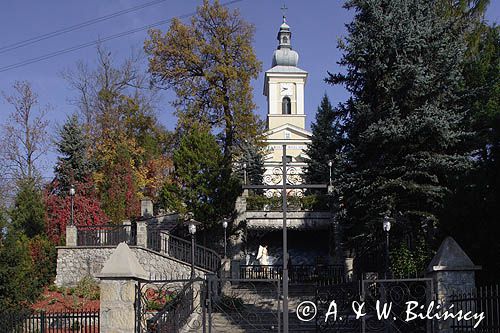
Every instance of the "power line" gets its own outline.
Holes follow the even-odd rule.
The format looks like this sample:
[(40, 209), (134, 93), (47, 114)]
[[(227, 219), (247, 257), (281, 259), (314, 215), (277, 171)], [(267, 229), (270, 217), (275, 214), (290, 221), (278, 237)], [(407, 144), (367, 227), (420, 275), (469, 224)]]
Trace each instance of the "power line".
[(129, 13), (151, 6), (167, 1), (165, 0), (156, 0), (144, 4), (126, 9), (113, 13), (97, 18), (64, 28), (40, 35), (24, 40), (8, 45), (0, 47), (0, 54), (1, 54), (26, 46), (70, 32), (95, 24)]
[[(171, 22), (173, 18), (168, 19), (160, 21), (144, 26), (119, 33), (108, 36), (94, 41), (81, 44), (71, 47), (50, 53), (37, 57), (25, 60), (8, 66), (0, 67), (0, 73), (4, 72), (31, 64), (48, 59), (67, 53), (95, 45), (132, 34), (138, 32)], [(196, 12), (192, 12), (190, 13), (175, 17), (181, 19), (186, 18), (192, 16), (196, 14)], [(225, 6), (244, 1), (245, 0), (233, 0), (221, 4)]]

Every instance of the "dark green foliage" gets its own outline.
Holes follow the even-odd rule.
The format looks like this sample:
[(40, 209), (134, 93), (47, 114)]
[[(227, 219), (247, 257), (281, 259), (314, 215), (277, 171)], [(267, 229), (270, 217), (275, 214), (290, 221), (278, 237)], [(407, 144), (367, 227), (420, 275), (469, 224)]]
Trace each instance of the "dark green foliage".
[(306, 152), (309, 158), (307, 161), (307, 166), (305, 170), (305, 178), (307, 183), (314, 184), (327, 183), (329, 180), (329, 167), (328, 163), (332, 161), (332, 178), (336, 179), (340, 176), (344, 166), (344, 159), (342, 155), (345, 142), (343, 135), (343, 131), (342, 120), (343, 114), (332, 107), (327, 95), (325, 94), (317, 111), (315, 121), (311, 126), (312, 132), (311, 143), (309, 144)]
[(482, 25), (477, 51), (467, 64), (464, 73), (466, 78), (467, 90), (471, 93), (466, 100), (471, 111), (469, 119), (472, 127), (476, 130), (475, 139), (469, 143), (474, 149), (476, 167), (474, 171), (460, 178), (456, 185), (458, 189), (455, 196), (448, 201), (448, 206), (442, 217), (446, 224), (446, 232), (452, 235), (464, 248), (476, 264), (484, 266), (480, 276), (484, 283), (491, 283), (496, 281), (500, 275), (500, 247), (497, 240), (500, 233), (500, 227), (498, 221), (498, 207), (500, 207), (500, 30), (497, 26), (490, 27)]
[(82, 126), (79, 124), (77, 116), (74, 115), (67, 118), (66, 122), (59, 132), (59, 140), (56, 145), (58, 153), (61, 155), (58, 159), (55, 169), (55, 176), (60, 185), (59, 189), (64, 196), (67, 193), (71, 185), (77, 182), (84, 182), (92, 171), (92, 165), (88, 157), (88, 143), (85, 137)]
[[(30, 302), (36, 300), (50, 276), (45, 274), (46, 268), (44, 268), (44, 272), (39, 272), (43, 265), (51, 264), (55, 264), (55, 255), (48, 260), (37, 263), (31, 255), (32, 249), (32, 243), (25, 235), (14, 232), (9, 232), (4, 241), (0, 246), (0, 312), (3, 310), (11, 310), (20, 306), (25, 302)], [(53, 279), (53, 271), (51, 275)]]
[(209, 229), (219, 223), (223, 217), (232, 214), (236, 198), (239, 194), (240, 188), (238, 179), (232, 175), (230, 166), (226, 164), (221, 149), (217, 143), (214, 136), (207, 131), (200, 128), (189, 132), (182, 138), (178, 148), (174, 151), (173, 158), (175, 170), (173, 183), (167, 184), (162, 193), (162, 201), (167, 204), (172, 205), (165, 208), (181, 212), (193, 212), (195, 219), (204, 224), (203, 228)]
[(243, 165), (246, 164), (247, 182), (249, 184), (263, 184), (263, 176), (265, 171), (264, 164), (264, 156), (260, 147), (255, 143), (245, 141), (240, 148), (241, 152), (238, 161), (237, 173), (241, 180), (244, 181), (244, 174)]
[(10, 214), (12, 221), (12, 226), (15, 231), (18, 231), (23, 233), (30, 238), (32, 238), (38, 235), (42, 235), (45, 233), (46, 221), (46, 217), (45, 206), (43, 200), (42, 191), (35, 185), (34, 181), (28, 179), (26, 180), (20, 181), (18, 193), (15, 198), (14, 205)]
[(399, 231), (391, 236), (399, 242), (404, 237), (421, 235), (429, 240), (433, 237), (445, 200), (452, 192), (451, 182), (471, 167), (471, 162), (463, 140), (469, 137), (463, 122), (465, 110), (461, 100), (464, 84), (462, 73), (464, 63), (465, 43), (463, 36), (467, 28), (463, 20), (443, 17), (435, 7), (435, 2), (424, 0), (355, 0), (347, 2), (347, 7), (356, 10), (354, 21), (348, 25), (348, 37), (339, 44), (344, 53), (340, 64), (346, 68), (345, 74), (330, 74), (327, 82), (344, 85), (353, 96), (340, 107), (346, 118), (346, 134), (348, 138), (346, 149), (349, 166), (339, 183), (345, 199), (346, 216), (350, 226), (349, 239), (362, 246), (379, 242), (382, 231), (382, 219), (385, 214), (391, 214)]

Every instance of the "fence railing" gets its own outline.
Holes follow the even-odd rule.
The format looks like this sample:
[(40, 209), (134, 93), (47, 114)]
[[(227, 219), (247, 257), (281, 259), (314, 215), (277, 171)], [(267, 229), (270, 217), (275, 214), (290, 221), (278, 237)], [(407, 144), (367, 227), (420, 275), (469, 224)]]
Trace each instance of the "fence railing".
[[(148, 228), (147, 247), (157, 252), (163, 253), (169, 256), (188, 263), (192, 263), (192, 246), (191, 242), (182, 238), (172, 235), (166, 231), (153, 228)], [(194, 259), (194, 265), (201, 268), (214, 272), (218, 271), (221, 264), (221, 258), (214, 250), (195, 244)]]
[[(291, 265), (288, 267), (289, 273), (289, 279), (291, 283), (310, 283), (331, 284), (345, 282), (345, 270), (343, 265)], [(240, 279), (282, 279), (282, 265), (240, 265)]]
[(177, 332), (184, 327), (192, 313), (195, 311), (195, 299), (197, 298), (193, 286), (194, 280), (189, 282), (174, 296), (170, 302), (166, 303), (162, 309), (149, 319), (146, 322), (148, 332)]
[(99, 310), (76, 310), (61, 312), (33, 312), (29, 310), (20, 310), (0, 313), (0, 332), (19, 333), (23, 332), (58, 333), (83, 332), (84, 333), (99, 333)]
[(77, 246), (112, 246), (117, 245), (122, 242), (125, 242), (130, 245), (135, 245), (135, 228), (131, 225), (104, 225), (100, 226), (77, 226)]
[(451, 296), (450, 301), (456, 311), (461, 310), (465, 313), (469, 311), (478, 314), (482, 312), (484, 313), (484, 318), (477, 327), (474, 327), (478, 321), (454, 320), (452, 326), (453, 332), (481, 332), (485, 333), (496, 332), (500, 332), (500, 300), (499, 285), (494, 286), (486, 286), (477, 288), (465, 293), (458, 293)]

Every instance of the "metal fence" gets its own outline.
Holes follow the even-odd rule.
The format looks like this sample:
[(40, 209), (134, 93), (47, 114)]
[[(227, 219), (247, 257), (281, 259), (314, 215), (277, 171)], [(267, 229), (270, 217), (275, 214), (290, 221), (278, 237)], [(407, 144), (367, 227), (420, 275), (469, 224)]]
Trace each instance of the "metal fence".
[(493, 332), (500, 332), (500, 318), (499, 285), (493, 286), (485, 286), (474, 289), (472, 291), (464, 293), (457, 293), (451, 296), (450, 301), (456, 310), (463, 310), (463, 313), (470, 312), (478, 314), (482, 312), (484, 313), (484, 320), (481, 321), (477, 327), (474, 327), (478, 321), (477, 320), (469, 321), (464, 320), (460, 321), (456, 320), (452, 323), (453, 332), (482, 332), (486, 333)]
[[(189, 241), (179, 237), (172, 235), (168, 232), (160, 229), (152, 228), (148, 228), (147, 247), (152, 250), (159, 252), (188, 263), (192, 263), (192, 243)], [(215, 272), (219, 270), (221, 262), (221, 258), (214, 250), (195, 244), (194, 259), (194, 265), (210, 271)]]
[(140, 281), (136, 287), (136, 300), (135, 304), (136, 314), (136, 325), (135, 330), (137, 333), (178, 332), (182, 328), (187, 326), (193, 329), (200, 328), (200, 321), (190, 322), (190, 319), (196, 311), (200, 312), (201, 298), (201, 292), (204, 282), (201, 278), (192, 280), (156, 280)]
[[(291, 265), (288, 267), (289, 271), (289, 277), (290, 283), (304, 283), (327, 284), (332, 284), (345, 282), (345, 270), (343, 265)], [(240, 265), (240, 279), (281, 279), (282, 275), (282, 265)]]
[(77, 226), (77, 246), (115, 246), (122, 242), (125, 242), (130, 245), (135, 245), (135, 228), (131, 225), (104, 225), (100, 226)]
[(95, 333), (99, 333), (99, 310), (76, 310), (61, 312), (33, 312), (29, 310), (20, 310), (0, 313), (0, 333), (26, 333), (30, 332), (51, 333), (68, 333), (72, 332)]

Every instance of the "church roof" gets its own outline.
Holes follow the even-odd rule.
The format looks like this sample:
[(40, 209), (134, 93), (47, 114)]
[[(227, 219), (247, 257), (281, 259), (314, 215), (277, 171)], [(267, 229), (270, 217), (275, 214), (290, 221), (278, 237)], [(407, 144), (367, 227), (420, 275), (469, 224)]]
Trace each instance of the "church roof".
[(298, 73), (307, 74), (308, 72), (302, 69), (295, 66), (285, 66), (277, 65), (279, 66), (275, 66), (266, 71), (266, 73)]
[(275, 128), (270, 129), (265, 132), (264, 131), (264, 136), (268, 136), (280, 131), (287, 130), (294, 131), (305, 136), (309, 137), (313, 136), (311, 132), (291, 124), (286, 123), (282, 125)]

